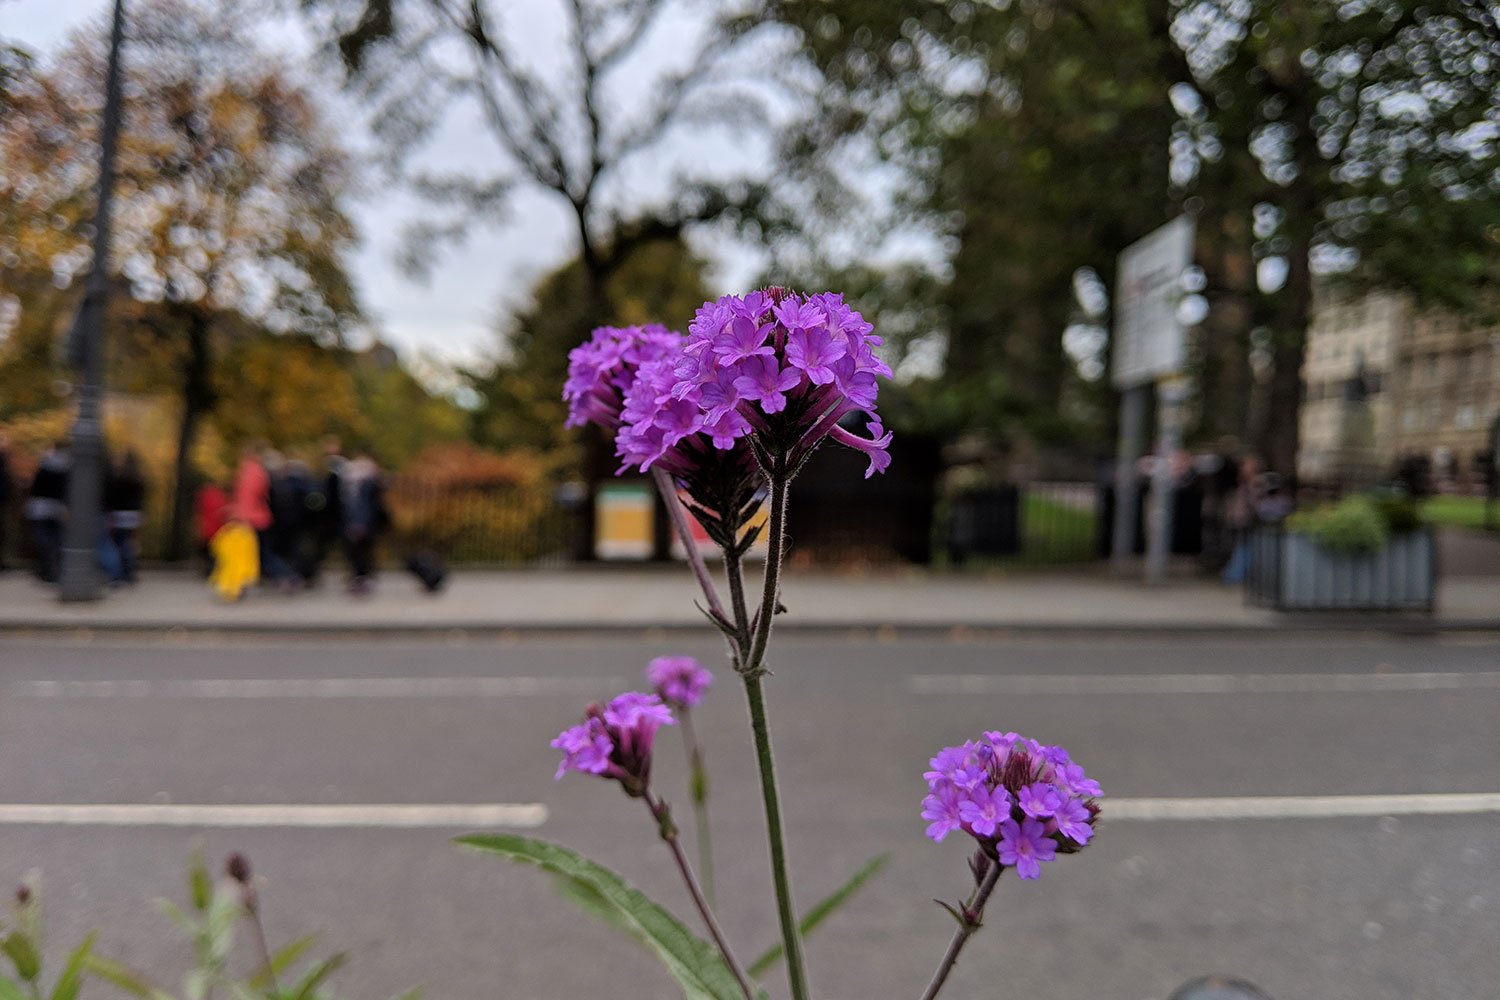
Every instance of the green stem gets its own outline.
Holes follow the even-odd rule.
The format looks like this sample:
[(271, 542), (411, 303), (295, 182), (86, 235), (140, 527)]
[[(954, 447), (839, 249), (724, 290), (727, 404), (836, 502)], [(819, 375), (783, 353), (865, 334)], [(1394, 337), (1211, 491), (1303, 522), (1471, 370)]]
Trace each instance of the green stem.
[(749, 657), (741, 667), (746, 674), (757, 673), (762, 669), (778, 597), (780, 572), (785, 538), (785, 525), (789, 483), (779, 464), (769, 479), (771, 505), (768, 529), (768, 549), (764, 573), (762, 601), (755, 624), (755, 633), (752, 640)]
[(732, 651), (736, 670), (743, 673), (749, 652), (750, 638), (749, 620), (745, 594), (741, 557), (731, 549), (723, 549), (725, 566), (731, 598), (731, 606), (734, 617), (736, 643)]
[(708, 790), (708, 776), (692, 724), (690, 710), (685, 707), (678, 713), (685, 750), (690, 769), (690, 791), (695, 817), (700, 876), (705, 897), (711, 909), (716, 906), (710, 829), (707, 810)]
[(805, 966), (790, 885), (773, 758), (760, 677), (756, 674), (746, 674), (744, 678), (761, 781), (778, 915), (787, 965), (790, 990), (793, 1000), (808, 1000), (809, 994)]
[(998, 862), (994, 862), (975, 893), (971, 897), (966, 909), (975, 916), (961, 923), (921, 1000), (934, 1000), (955, 965), (959, 954), (968, 939), (979, 927), (984, 908), (1003, 871)]
[[(788, 481), (778, 465), (768, 476), (771, 504), (768, 532), (768, 551), (764, 574), (762, 599), (748, 653), (739, 664), (746, 691), (762, 791), (776, 900), (792, 1000), (809, 1000), (805, 963), (791, 890), (770, 734), (765, 709), (761, 678), (772, 618), (776, 610), (782, 552), (784, 544)], [(735, 612), (741, 636), (747, 636), (747, 626), (742, 596)]]

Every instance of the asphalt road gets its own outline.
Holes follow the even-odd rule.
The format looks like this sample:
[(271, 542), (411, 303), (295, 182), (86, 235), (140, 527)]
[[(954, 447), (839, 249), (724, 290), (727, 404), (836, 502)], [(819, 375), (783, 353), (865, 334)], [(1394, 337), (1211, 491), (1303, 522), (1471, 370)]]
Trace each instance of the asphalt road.
[[(1045, 868), (1038, 882), (1005, 881), (944, 996), (1160, 999), (1189, 977), (1216, 970), (1250, 979), (1277, 1000), (1494, 1000), (1500, 993), (1500, 640), (1494, 637), (1102, 638), (951, 641), (862, 635), (777, 643), (767, 689), (782, 777), (796, 892), (806, 904), (823, 895), (869, 856), (889, 851), (891, 867), (809, 943), (814, 990), (824, 999), (917, 996), (946, 944), (953, 923), (931, 900), (966, 892), (965, 846), (925, 841), (919, 810), (926, 759), (940, 747), (1000, 727), (1064, 745), (1105, 786), (1105, 821), (1092, 847)], [(175, 991), (189, 951), (149, 900), (184, 896), (183, 869), (194, 836), (217, 858), (236, 848), (252, 857), (272, 939), (319, 931), (323, 948), (351, 953), (335, 984), (343, 997), (384, 997), (421, 984), (431, 998), (673, 997), (676, 990), (651, 959), (560, 903), (544, 877), (450, 845), (457, 832), (420, 806), (514, 803), (533, 834), (578, 848), (610, 865), (686, 917), (686, 899), (643, 808), (600, 781), (575, 775), (554, 784), (552, 739), (590, 700), (635, 686), (649, 656), (691, 651), (716, 668), (723, 657), (711, 640), (640, 637), (502, 641), (0, 640), (0, 882), (40, 868), (47, 888), (50, 952), (98, 926), (101, 950), (147, 970)], [(748, 730), (737, 682), (724, 670), (696, 720), (710, 759), (721, 921), (746, 956), (776, 938)], [(413, 806), (415, 810), (264, 810), (245, 828), (140, 825), (140, 818), (89, 806), (146, 805)], [(666, 732), (655, 782), (686, 817), (679, 748)], [(17, 812), (15, 804), (81, 806), (52, 818)], [(399, 828), (402, 815), (438, 825)]]

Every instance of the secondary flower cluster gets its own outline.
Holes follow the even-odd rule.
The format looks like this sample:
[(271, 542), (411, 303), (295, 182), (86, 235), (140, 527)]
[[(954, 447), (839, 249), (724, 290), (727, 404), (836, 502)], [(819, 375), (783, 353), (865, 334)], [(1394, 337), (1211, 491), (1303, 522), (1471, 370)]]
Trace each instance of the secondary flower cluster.
[(571, 427), (593, 422), (608, 430), (618, 426), (624, 398), (642, 364), (661, 358), (675, 356), (685, 342), (683, 335), (658, 324), (620, 328), (601, 327), (594, 330), (590, 340), (569, 352), (569, 369), (562, 396), (570, 409), (566, 425)]
[(948, 833), (959, 829), (977, 839), (985, 853), (1005, 867), (1014, 867), (1022, 880), (1038, 878), (1041, 862), (1053, 860), (1059, 853), (1074, 853), (1089, 842), (1100, 809), (1093, 797), (1103, 795), (1099, 785), (1058, 746), (1046, 746), (1013, 733), (985, 732), (980, 740), (942, 749), (930, 762), (931, 769), (924, 774), (930, 790), (923, 802), (922, 818), (930, 821), (925, 834), (940, 843)]
[(752, 435), (764, 453), (784, 457), (792, 469), (826, 436), (865, 452), (871, 461), (865, 477), (889, 467), (889, 440), (877, 416), (868, 422), (869, 438), (854, 435), (838, 424), (850, 412), (876, 413), (877, 376), (891, 377), (891, 369), (873, 353), (882, 341), (863, 318), (833, 292), (806, 296), (775, 288), (742, 296), (726, 296), (699, 308), (685, 343), (675, 358), (665, 356), (643, 362), (624, 398), (616, 450), (626, 465), (644, 469), (659, 463), (674, 472), (672, 450), (702, 434), (716, 449), (728, 450)]
[(655, 735), (660, 726), (676, 724), (671, 712), (656, 693), (626, 692), (614, 698), (602, 709), (596, 704), (590, 704), (581, 723), (563, 731), (550, 745), (564, 753), (555, 776), (557, 780), (570, 770), (620, 781), (627, 794), (637, 797), (644, 794), (649, 784), (651, 756)]
[(645, 669), (645, 678), (666, 705), (680, 711), (697, 705), (713, 680), (712, 674), (695, 658), (688, 656), (665, 656), (652, 659)]

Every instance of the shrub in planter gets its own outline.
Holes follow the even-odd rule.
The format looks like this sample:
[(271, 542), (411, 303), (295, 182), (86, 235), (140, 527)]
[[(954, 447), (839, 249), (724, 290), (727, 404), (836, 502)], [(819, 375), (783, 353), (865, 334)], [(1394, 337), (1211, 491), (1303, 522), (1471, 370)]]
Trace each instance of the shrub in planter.
[(1291, 531), (1308, 535), (1332, 552), (1347, 555), (1371, 554), (1380, 550), (1387, 542), (1391, 533), (1388, 524), (1373, 500), (1363, 495), (1355, 495), (1344, 498), (1336, 504), (1293, 515), (1287, 520), (1287, 528)]

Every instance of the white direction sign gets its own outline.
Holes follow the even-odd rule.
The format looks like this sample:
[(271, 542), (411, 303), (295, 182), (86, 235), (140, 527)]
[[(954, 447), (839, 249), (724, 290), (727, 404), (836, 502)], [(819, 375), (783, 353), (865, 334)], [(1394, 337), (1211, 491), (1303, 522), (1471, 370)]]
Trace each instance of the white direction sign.
[(1115, 307), (1112, 382), (1117, 389), (1130, 389), (1153, 382), (1160, 376), (1179, 373), (1185, 361), (1185, 332), (1177, 317), (1183, 272), (1191, 265), (1194, 225), (1192, 218), (1183, 215), (1126, 248), (1120, 256)]

